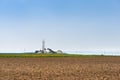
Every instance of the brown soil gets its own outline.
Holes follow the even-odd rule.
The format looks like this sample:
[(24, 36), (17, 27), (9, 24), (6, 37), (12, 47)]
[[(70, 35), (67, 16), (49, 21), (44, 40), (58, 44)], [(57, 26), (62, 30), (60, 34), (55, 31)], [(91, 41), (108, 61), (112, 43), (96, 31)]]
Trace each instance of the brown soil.
[(0, 80), (120, 80), (120, 57), (105, 57), (87, 58), (79, 58), (81, 57), (75, 58), (70, 57), (66, 57), (64, 58), (0, 58)]

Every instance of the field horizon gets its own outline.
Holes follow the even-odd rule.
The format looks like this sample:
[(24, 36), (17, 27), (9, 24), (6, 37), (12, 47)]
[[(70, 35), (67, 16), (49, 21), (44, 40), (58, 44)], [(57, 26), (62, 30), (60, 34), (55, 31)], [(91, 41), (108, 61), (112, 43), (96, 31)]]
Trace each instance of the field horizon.
[(0, 53), (0, 58), (4, 57), (2, 58), (6, 57), (7, 58), (15, 58), (13, 57), (17, 58), (21, 57), (19, 58), (35, 58), (48, 57), (118, 57), (120, 56), (110, 55), (102, 55), (104, 54), (99, 55), (95, 54), (97, 55), (93, 55), (79, 54), (69, 54), (67, 53), (59, 54), (45, 53), (44, 54), (42, 53), (37, 54), (39, 53)]

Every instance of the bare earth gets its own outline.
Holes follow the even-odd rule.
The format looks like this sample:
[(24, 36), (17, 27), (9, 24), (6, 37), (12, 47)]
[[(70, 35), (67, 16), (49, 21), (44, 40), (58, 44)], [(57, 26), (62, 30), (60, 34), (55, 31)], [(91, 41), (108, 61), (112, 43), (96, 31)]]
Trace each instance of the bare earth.
[(87, 58), (82, 58), (78, 57), (78, 58), (73, 57), (68, 57), (62, 58), (62, 57), (60, 58), (0, 58), (0, 80), (120, 80), (120, 57), (105, 57)]

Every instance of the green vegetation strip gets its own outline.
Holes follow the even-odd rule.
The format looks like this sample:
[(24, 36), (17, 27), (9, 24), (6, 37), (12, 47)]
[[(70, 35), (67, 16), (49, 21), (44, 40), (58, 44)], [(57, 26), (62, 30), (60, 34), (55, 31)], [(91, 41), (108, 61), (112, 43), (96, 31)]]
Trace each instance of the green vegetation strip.
[(0, 58), (18, 58), (16, 57), (21, 58), (35, 58), (48, 57), (103, 57), (103, 55), (83, 55), (69, 54), (38, 54), (30, 53), (32, 54), (28, 53), (24, 54), (23, 53), (19, 54), (18, 53), (14, 54), (16, 53), (12, 54), (8, 53), (10, 54), (0, 54)]

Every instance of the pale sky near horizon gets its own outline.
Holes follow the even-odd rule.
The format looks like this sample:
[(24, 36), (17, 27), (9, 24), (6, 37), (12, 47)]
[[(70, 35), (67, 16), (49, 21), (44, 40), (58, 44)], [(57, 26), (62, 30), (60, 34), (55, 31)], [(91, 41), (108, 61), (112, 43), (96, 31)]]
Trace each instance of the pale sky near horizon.
[(24, 50), (29, 51), (33, 51), (41, 48), (41, 41), (44, 39), (46, 42), (46, 46), (55, 50), (60, 49), (64, 51), (69, 51), (90, 50), (101, 50), (116, 51), (120, 51), (120, 0), (0, 0), (0, 52), (23, 52)]

